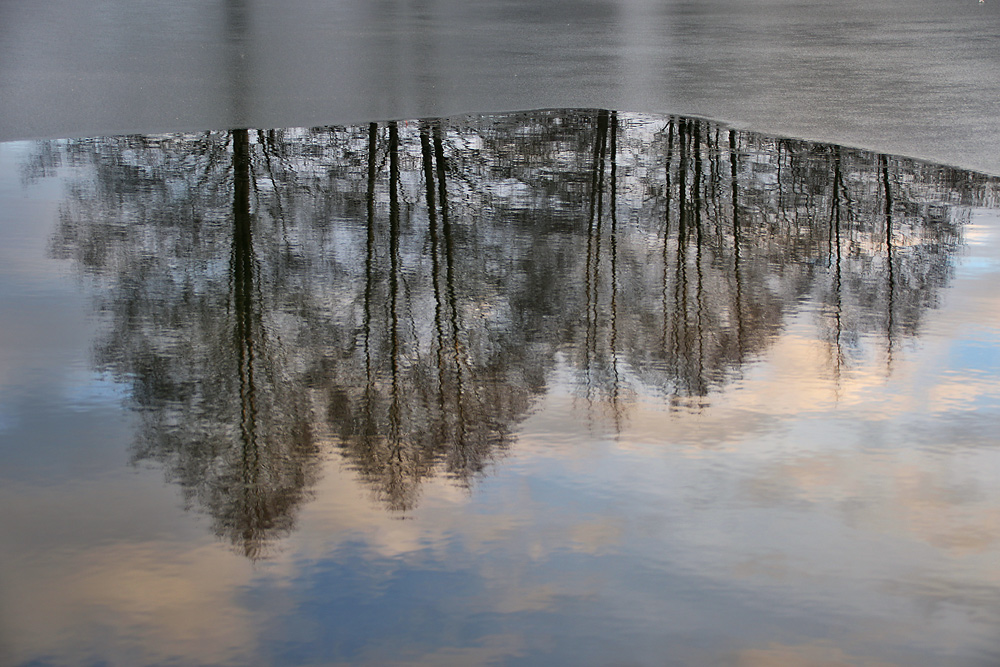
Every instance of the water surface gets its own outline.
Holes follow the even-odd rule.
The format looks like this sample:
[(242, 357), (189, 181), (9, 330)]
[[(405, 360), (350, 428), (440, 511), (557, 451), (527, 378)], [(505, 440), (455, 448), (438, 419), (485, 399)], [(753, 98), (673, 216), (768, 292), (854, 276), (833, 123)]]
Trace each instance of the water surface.
[(0, 144), (0, 477), (0, 649), (11, 664), (394, 664), (993, 665), (1000, 659), (1000, 439), (1000, 341), (998, 180), (981, 174), (842, 146), (777, 138), (693, 118), (581, 109), (323, 127), (120, 136)]

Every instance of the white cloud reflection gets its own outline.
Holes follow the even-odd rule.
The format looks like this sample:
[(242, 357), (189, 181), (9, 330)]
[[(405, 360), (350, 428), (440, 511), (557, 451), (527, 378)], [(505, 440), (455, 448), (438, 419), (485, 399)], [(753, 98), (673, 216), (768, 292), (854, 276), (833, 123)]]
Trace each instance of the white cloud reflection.
[[(70, 484), (7, 483), (1, 490), (0, 645), (13, 665), (37, 659), (57, 664), (265, 664), (292, 661), (276, 627), (317, 648), (315, 662), (335, 664), (352, 644), (350, 664), (490, 664), (553, 652), (589, 662), (652, 662), (680, 644), (693, 664), (783, 665), (938, 665), (995, 650), (1000, 618), (1000, 457), (994, 419), (1000, 412), (1000, 379), (980, 367), (1000, 336), (998, 219), (978, 215), (970, 238), (968, 264), (960, 266), (944, 308), (928, 313), (922, 336), (892, 353), (867, 340), (874, 351), (841, 365), (808, 308), (787, 323), (761, 358), (745, 367), (741, 378), (696, 409), (670, 409), (660, 396), (637, 391), (625, 414), (581, 399), (567, 372), (558, 371), (533, 415), (524, 422), (510, 454), (467, 489), (440, 475), (424, 482), (418, 507), (403, 514), (387, 512), (337, 455), (330, 458), (292, 532), (265, 562), (254, 565), (211, 537), (206, 520), (185, 510), (172, 487), (161, 483), (159, 472), (122, 467)], [(337, 603), (353, 594), (385, 624), (378, 627)], [(109, 430), (104, 448), (124, 453), (129, 445), (127, 429)], [(89, 408), (52, 426), (69, 441)], [(360, 585), (328, 574), (354, 558)], [(0, 383), (17, 364), (0, 356)], [(443, 579), (429, 594), (420, 582), (437, 574)], [(341, 624), (326, 629), (321, 609)], [(970, 415), (993, 428), (960, 421)]]

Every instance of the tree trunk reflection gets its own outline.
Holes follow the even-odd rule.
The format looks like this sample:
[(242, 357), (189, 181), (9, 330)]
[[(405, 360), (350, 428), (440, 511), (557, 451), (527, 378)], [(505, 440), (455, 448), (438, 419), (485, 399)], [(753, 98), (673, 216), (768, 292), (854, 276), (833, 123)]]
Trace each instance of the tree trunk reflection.
[(625, 429), (636, 397), (655, 397), (676, 410), (701, 410), (739, 377), (746, 362), (764, 354), (789, 318), (808, 311), (830, 349), (830, 377), (842, 376), (873, 353), (884, 355), (887, 375), (902, 338), (918, 336), (923, 315), (947, 285), (970, 205), (991, 205), (997, 183), (987, 177), (849, 149), (739, 132), (699, 120), (585, 109), (286, 131), (213, 133), (42, 143), (24, 173), (65, 158), (89, 175), (68, 189), (51, 249), (108, 288), (98, 310), (107, 325), (96, 345), (96, 367), (130, 386), (130, 400), (140, 419), (133, 456), (158, 461), (192, 504), (211, 514), (217, 532), (250, 558), (265, 556), (269, 542), (288, 531), (318, 472), (321, 452), (337, 451), (390, 511), (406, 512), (417, 505), (423, 479), (441, 474), (466, 487), (512, 444), (519, 426), (551, 384), (555, 369), (580, 398), (592, 429), (616, 433)]

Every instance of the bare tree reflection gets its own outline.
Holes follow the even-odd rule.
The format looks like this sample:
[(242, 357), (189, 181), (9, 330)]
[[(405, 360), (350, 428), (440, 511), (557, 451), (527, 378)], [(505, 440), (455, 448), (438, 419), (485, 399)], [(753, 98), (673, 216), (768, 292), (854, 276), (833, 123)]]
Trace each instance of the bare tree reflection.
[(346, 127), (114, 138), (42, 143), (23, 169), (28, 180), (74, 165), (51, 250), (108, 287), (98, 306), (108, 326), (96, 347), (96, 366), (131, 386), (131, 400), (142, 421), (134, 458), (160, 462), (195, 505), (212, 515), (217, 532), (253, 558), (293, 525), (296, 507), (309, 495), (321, 452), (338, 451), (388, 509), (402, 512), (417, 506), (422, 480), (443, 474), (466, 486), (507, 448), (558, 364), (572, 375), (596, 428), (623, 429), (635, 396), (654, 394), (678, 409), (700, 409), (765, 351), (787, 320), (808, 302), (830, 350), (830, 373), (841, 373), (865, 355), (884, 353), (887, 374), (901, 339), (918, 335), (922, 314), (937, 303), (951, 273), (969, 206), (994, 204), (996, 182), (983, 176), (845, 148), (765, 137), (694, 119), (584, 109)]
[[(132, 402), (142, 421), (134, 448), (135, 459), (160, 461), (190, 500), (209, 511), (217, 532), (250, 558), (262, 557), (270, 540), (293, 528), (294, 508), (306, 497), (315, 472), (315, 447), (306, 396), (289, 363), (278, 309), (289, 301), (263, 273), (251, 204), (253, 181), (248, 130), (188, 138), (181, 143), (134, 138), (109, 141), (96, 165), (97, 175), (63, 210), (60, 231), (53, 241), (56, 254), (72, 253), (84, 269), (107, 278), (110, 290), (98, 305), (111, 322), (95, 353), (97, 367), (131, 386)], [(171, 163), (195, 158), (199, 168), (192, 173)], [(154, 164), (127, 164), (130, 153)]]

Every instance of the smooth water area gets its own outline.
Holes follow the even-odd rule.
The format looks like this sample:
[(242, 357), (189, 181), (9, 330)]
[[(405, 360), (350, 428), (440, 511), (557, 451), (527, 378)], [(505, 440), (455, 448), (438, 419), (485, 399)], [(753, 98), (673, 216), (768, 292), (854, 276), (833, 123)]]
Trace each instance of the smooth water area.
[(582, 109), (500, 114), (315, 128), (120, 136), (0, 144), (0, 659), (12, 665), (576, 664), (581, 665), (996, 665), (1000, 657), (1000, 180), (972, 172), (829, 144), (782, 139), (686, 117)]

